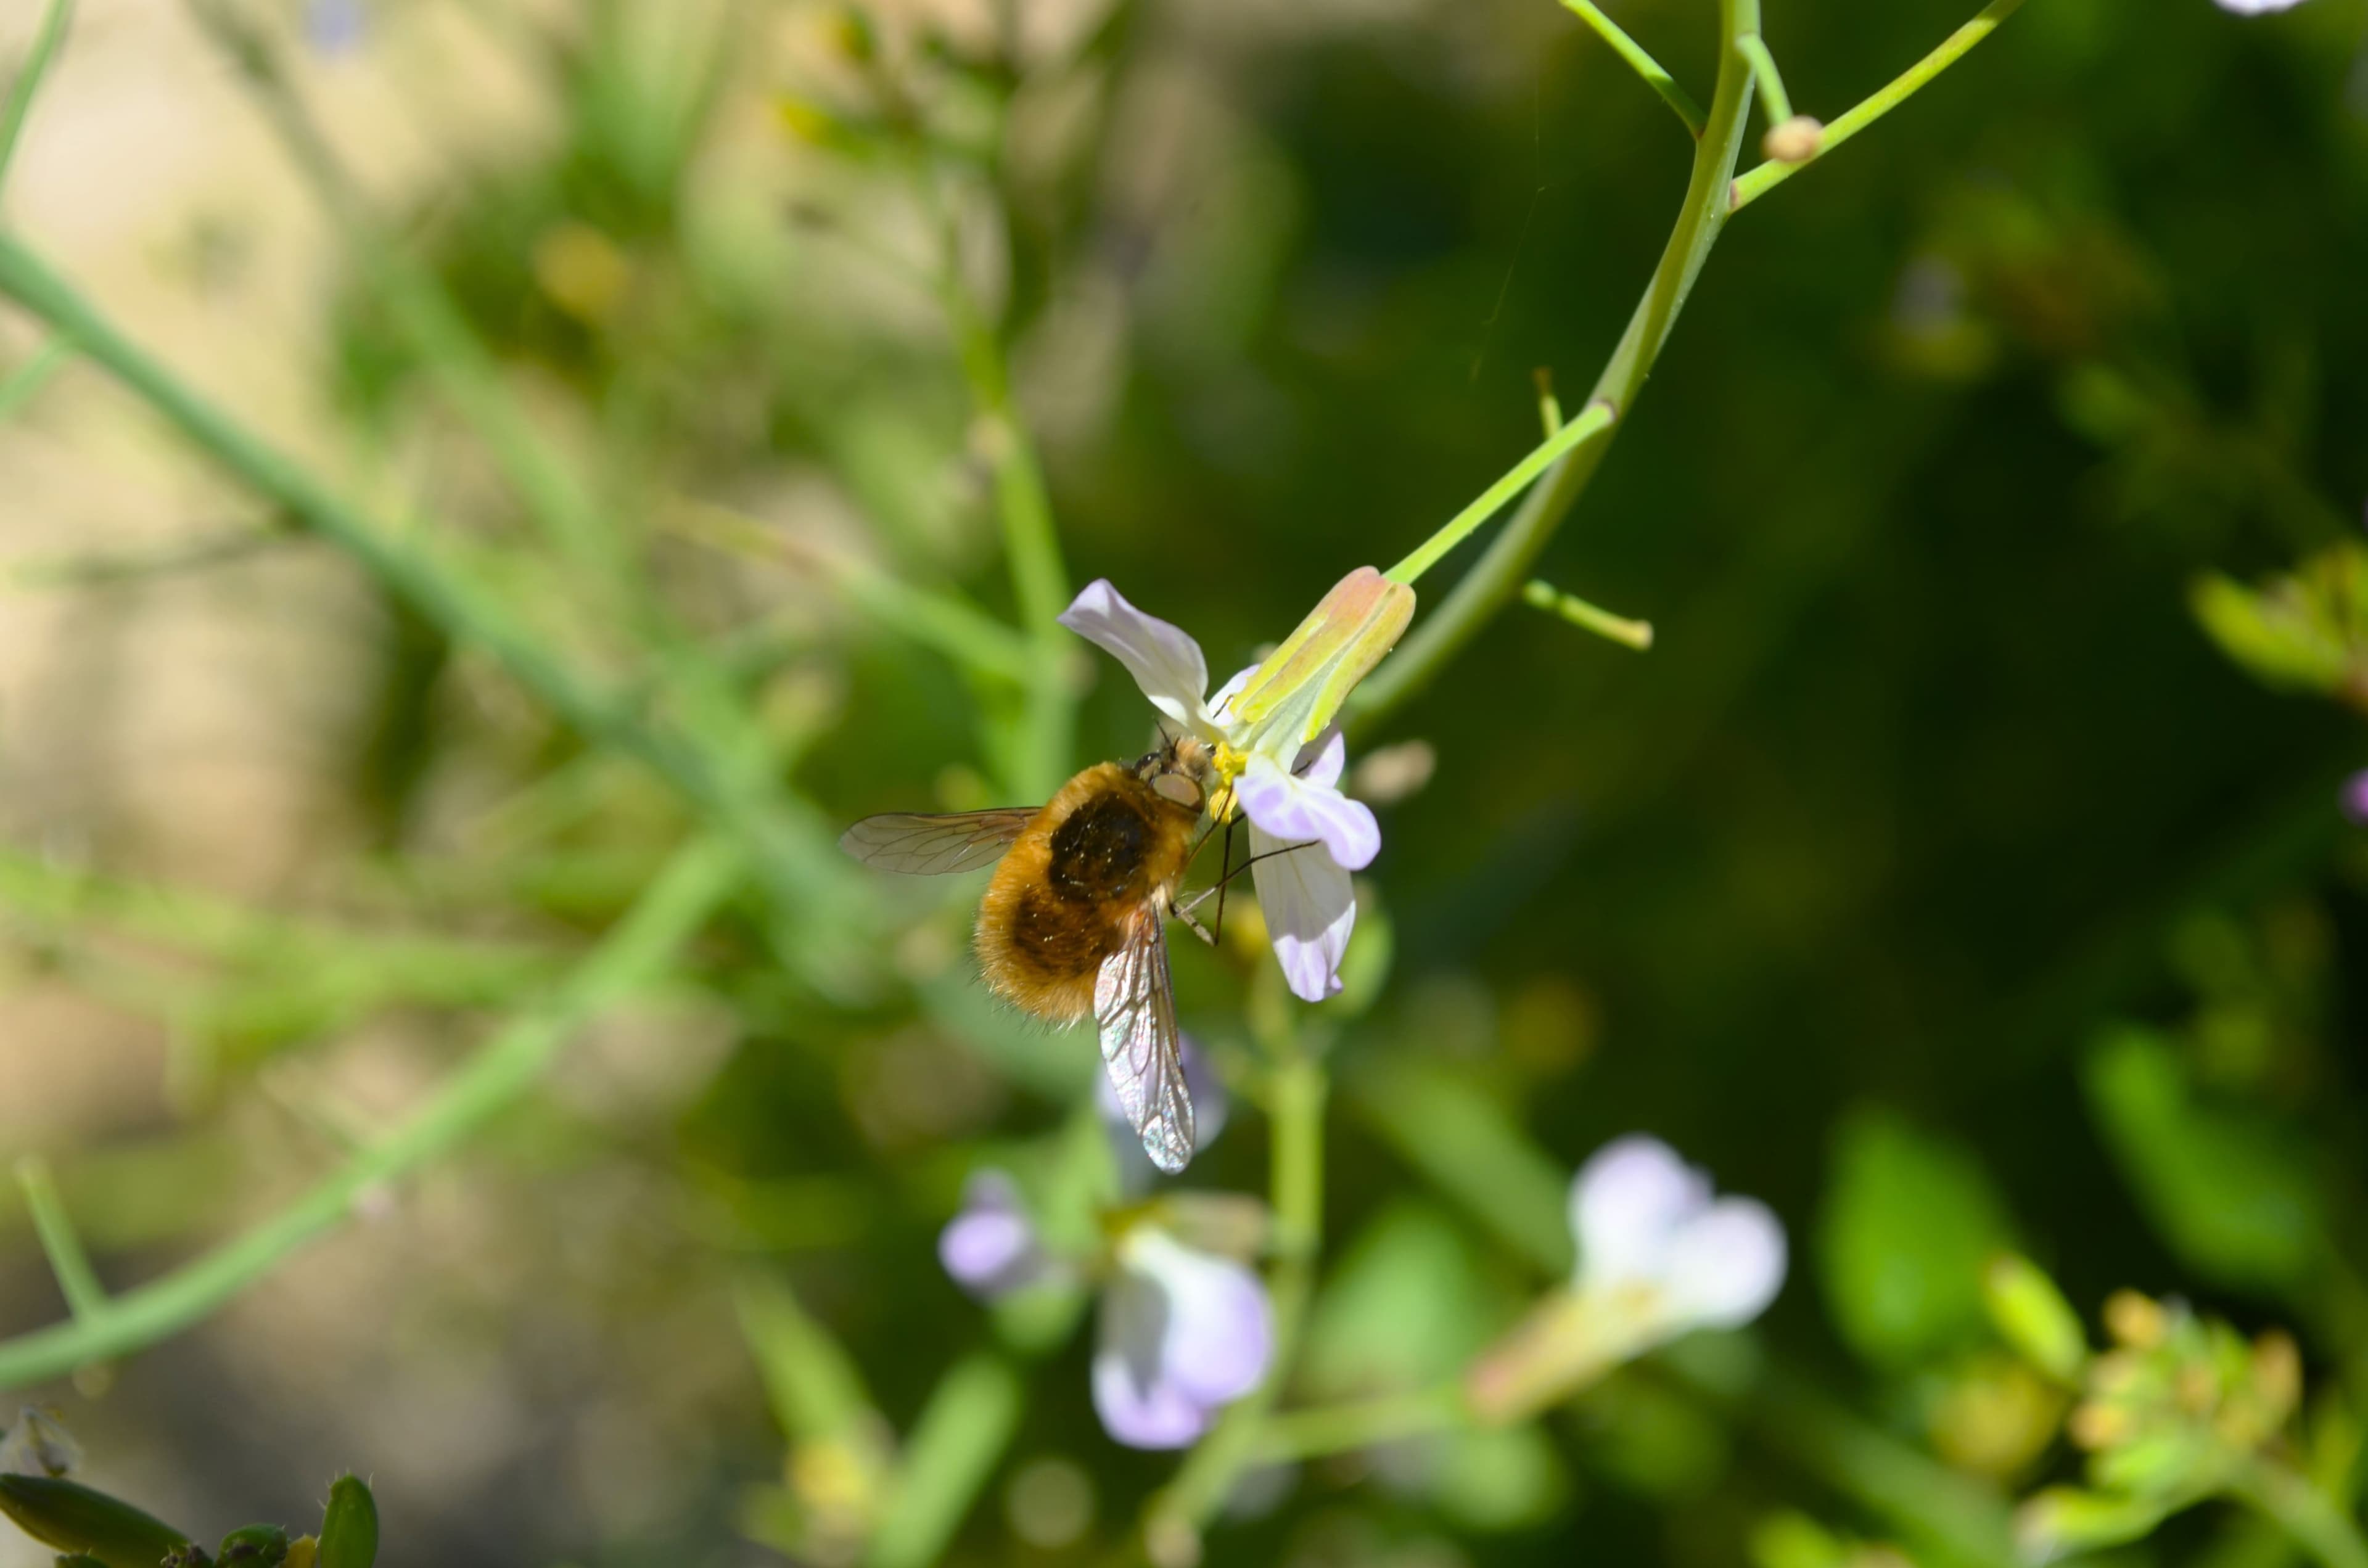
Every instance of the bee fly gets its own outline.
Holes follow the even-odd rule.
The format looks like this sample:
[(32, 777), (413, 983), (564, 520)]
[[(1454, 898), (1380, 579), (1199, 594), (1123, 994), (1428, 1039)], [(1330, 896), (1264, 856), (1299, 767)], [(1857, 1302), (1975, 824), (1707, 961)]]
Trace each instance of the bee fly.
[(1193, 1114), (1185, 1085), (1164, 929), (1170, 913), (1201, 928), (1176, 903), (1216, 774), (1207, 746), (1190, 735), (1176, 737), (1132, 766), (1103, 762), (1075, 775), (1042, 808), (1009, 808), (951, 814), (882, 814), (860, 820), (839, 840), (850, 855), (882, 869), (912, 874), (954, 873), (997, 862), (979, 913), (973, 941), (985, 982), (996, 994), (1031, 1015), (1064, 1025), (1091, 1014), (1098, 1021), (1102, 1056), (1116, 1095), (1155, 1165), (1171, 1174), (1183, 1170), (1194, 1150)]

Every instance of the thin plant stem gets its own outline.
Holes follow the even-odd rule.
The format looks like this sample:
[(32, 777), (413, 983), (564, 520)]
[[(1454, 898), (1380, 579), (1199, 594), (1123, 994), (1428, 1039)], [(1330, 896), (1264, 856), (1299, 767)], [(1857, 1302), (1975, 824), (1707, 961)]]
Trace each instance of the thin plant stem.
[(1259, 1389), (1229, 1407), (1207, 1437), (1194, 1449), (1170, 1486), (1154, 1499), (1145, 1517), (1145, 1541), (1198, 1536), (1218, 1511), (1244, 1469), (1258, 1460), (1263, 1430), (1291, 1368), (1310, 1300), (1321, 1241), (1324, 1119), (1327, 1096), (1327, 1077), (1286, 1021), (1285, 1054), (1275, 1067), (1268, 1108), (1273, 1141), (1271, 1190), (1278, 1258), (1268, 1280), (1273, 1324), (1272, 1359)]
[(5, 420), (44, 388), (54, 374), (74, 357), (72, 343), (62, 336), (52, 336), (21, 365), (0, 382), (0, 420)]
[(2285, 1467), (2268, 1460), (2258, 1460), (2239, 1470), (2227, 1487), (2231, 1494), (2267, 1517), (2323, 1568), (2368, 1568), (2368, 1542), (2357, 1523), (2303, 1476)]
[(1296, 1462), (1425, 1435), (1462, 1429), (1471, 1421), (1459, 1384), (1450, 1383), (1423, 1389), (1274, 1414), (1264, 1424), (1254, 1448), (1257, 1461), (1265, 1465)]
[(1793, 118), (1793, 111), (1774, 57), (1761, 38), (1753, 33), (1739, 40), (1739, 46), (1751, 62), (1763, 102), (1765, 118), (1770, 125), (1779, 124)]
[(15, 1171), (39, 1240), (74, 1322), (88, 1322), (106, 1312), (109, 1300), (57, 1193), (48, 1162), (34, 1154), (18, 1159)]
[(1649, 621), (1617, 616), (1575, 595), (1558, 590), (1540, 578), (1524, 585), (1522, 597), (1527, 604), (1636, 652), (1648, 650), (1654, 642), (1654, 629)]
[(11, 86), (4, 105), (0, 105), (0, 189), (5, 189), (5, 181), (31, 105), (66, 35), (73, 13), (73, 0), (51, 0), (29, 53)]
[(1691, 136), (1699, 139), (1705, 130), (1706, 119), (1702, 108), (1649, 53), (1589, 0), (1560, 0), (1565, 8), (1581, 17), (1650, 86), (1679, 117)]
[(1018, 1430), (1027, 1397), (1022, 1377), (1008, 1358), (982, 1350), (957, 1361), (940, 1379), (906, 1437), (901, 1460), (887, 1485), (888, 1499), (864, 1557), (866, 1568), (921, 1568), (938, 1562)]
[(2025, 0), (1994, 0), (1919, 62), (1877, 93), (1855, 106), (1825, 128), (1816, 154), (1802, 162), (1768, 161), (1733, 181), (1731, 209), (1739, 210), (1802, 170), (1822, 161), (1826, 155), (1907, 100), (1992, 33), (2023, 4)]
[[(1723, 48), (1713, 97), (1678, 218), (1656, 271), (1587, 402), (1615, 421), (1631, 408), (1666, 341), (1728, 213), (1728, 195), (1753, 96), (1753, 72), (1737, 40), (1759, 30), (1759, 0), (1721, 0)], [(1520, 588), (1534, 562), (1584, 491), (1611, 445), (1611, 425), (1600, 439), (1577, 442), (1543, 474), (1502, 531), (1442, 602), (1356, 693), (1350, 713), (1358, 726), (1370, 727), (1423, 687)]]
[(1617, 416), (1604, 403), (1590, 403), (1575, 420), (1559, 424), (1542, 443), (1423, 543), (1384, 574), (1392, 580), (1411, 585), (1464, 539), (1496, 515), (1542, 472), (1590, 438), (1609, 430)]
[(679, 852), (638, 902), (571, 974), (540, 1004), (518, 1013), (406, 1120), (268, 1219), (157, 1279), (112, 1298), (72, 1321), (0, 1342), (0, 1389), (19, 1389), (96, 1361), (136, 1351), (197, 1324), (267, 1277), (302, 1247), (342, 1224), (367, 1193), (427, 1164), (524, 1096), (575, 1033), (588, 1021), (659, 977), (737, 881), (740, 859), (727, 840), (699, 839)]
[(1071, 703), (1063, 675), (1069, 649), (1067, 634), (1057, 621), (1068, 600), (1067, 575), (1040, 460), (1011, 394), (1008, 366), (998, 335), (962, 282), (951, 221), (947, 219), (942, 299), (978, 417), (977, 436), (995, 475), (996, 503), (1019, 616), (1031, 647), (1023, 737), (1011, 784), (1029, 800), (1047, 796), (1069, 769)]

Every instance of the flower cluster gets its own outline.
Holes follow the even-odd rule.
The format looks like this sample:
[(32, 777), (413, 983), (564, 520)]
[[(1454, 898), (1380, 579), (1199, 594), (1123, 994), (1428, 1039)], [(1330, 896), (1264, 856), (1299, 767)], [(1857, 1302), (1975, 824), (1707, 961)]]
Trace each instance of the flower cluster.
[(1222, 816), (1242, 815), (1248, 820), (1253, 881), (1276, 954), (1292, 991), (1305, 1001), (1320, 1001), (1341, 989), (1338, 971), (1357, 915), (1351, 874), (1368, 866), (1380, 850), (1380, 830), (1372, 810), (1339, 790), (1347, 755), (1335, 720), (1349, 693), (1395, 644), (1414, 613), (1414, 593), (1367, 566), (1345, 577), (1273, 653), (1209, 694), (1207, 662), (1198, 643), (1179, 628), (1137, 609), (1103, 579), (1087, 585), (1059, 619), (1121, 661), (1156, 710), (1211, 747), (1224, 790), (1213, 804)]
[[(1263, 1210), (1250, 1199), (1175, 1193), (1156, 1202), (1135, 1202), (1104, 1216), (1110, 1237), (1106, 1254), (1084, 1267), (1100, 1281), (1098, 1345), (1091, 1369), (1091, 1395), (1104, 1427), (1117, 1442), (1160, 1450), (1188, 1446), (1206, 1431), (1220, 1409), (1259, 1386), (1273, 1354), (1271, 1311), (1264, 1285), (1246, 1260), (1263, 1231)], [(984, 1300), (1076, 1278), (1080, 1266), (1050, 1253), (1009, 1176), (989, 1169), (972, 1176), (962, 1208), (940, 1234), (939, 1259), (956, 1282)], [(1106, 1093), (1101, 1106), (1128, 1193), (1140, 1192), (1154, 1174), (1121, 1111)], [(1223, 1124), (1224, 1098), (1188, 1040), (1184, 1057), (1197, 1103), (1211, 1110), (1197, 1125), (1203, 1147)]]

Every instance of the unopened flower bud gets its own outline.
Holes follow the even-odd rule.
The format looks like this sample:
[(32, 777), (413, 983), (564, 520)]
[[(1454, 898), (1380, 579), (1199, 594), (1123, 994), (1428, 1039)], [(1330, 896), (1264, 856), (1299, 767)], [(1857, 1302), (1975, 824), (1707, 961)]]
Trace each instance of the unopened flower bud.
[(2102, 1317), (2109, 1332), (2118, 1343), (2137, 1349), (2150, 1349), (2161, 1345), (2168, 1332), (2168, 1317), (2160, 1303), (2135, 1291), (2126, 1289), (2116, 1291), (2105, 1301)]
[(1763, 139), (1762, 151), (1769, 159), (1786, 164), (1803, 163), (1815, 156), (1822, 146), (1825, 127), (1816, 119), (1804, 115), (1795, 115), (1769, 129)]
[(2089, 1351), (2079, 1320), (2051, 1278), (2028, 1259), (2009, 1253), (1994, 1259), (1984, 1275), (1984, 1301), (1992, 1323), (2003, 1338), (2023, 1358), (2057, 1381), (2067, 1384), (2077, 1381)]
[(372, 1568), (378, 1546), (379, 1522), (374, 1499), (366, 1483), (348, 1474), (333, 1483), (319, 1538), (318, 1568)]
[(1295, 745), (1314, 741), (1324, 733), (1350, 692), (1393, 648), (1411, 620), (1416, 603), (1415, 591), (1368, 566), (1356, 569), (1341, 580), (1286, 639), (1254, 670), (1230, 707), (1233, 717), (1255, 730), (1281, 729)]
[(223, 1538), (216, 1554), (216, 1562), (223, 1568), (283, 1568), (290, 1543), (284, 1529), (275, 1525), (254, 1525), (237, 1529)]
[(26, 1533), (47, 1545), (93, 1557), (109, 1568), (154, 1568), (167, 1554), (188, 1546), (188, 1538), (168, 1525), (123, 1502), (71, 1481), (53, 1477), (0, 1474), (0, 1508)]

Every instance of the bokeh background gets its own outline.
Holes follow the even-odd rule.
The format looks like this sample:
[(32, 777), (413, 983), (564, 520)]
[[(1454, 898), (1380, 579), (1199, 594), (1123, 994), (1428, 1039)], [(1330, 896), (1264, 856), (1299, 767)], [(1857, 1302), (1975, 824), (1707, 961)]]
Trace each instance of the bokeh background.
[[(1980, 1264), (2010, 1244), (2047, 1264), (2083, 1312), (2125, 1285), (2300, 1335), (2309, 1387), (2368, 1395), (2363, 1017), (2368, 845), (2340, 802), (2368, 746), (2346, 704), (2267, 687), (2214, 644), (2192, 605), (2206, 573), (2259, 582), (2357, 535), (2368, 476), (2368, 4), (2325, 0), (2249, 21), (2197, 0), (2040, 0), (1895, 116), (1737, 217), (1543, 575), (1657, 629), (1641, 654), (1516, 605), (1366, 744), (1426, 742), (1429, 784), (1387, 808), (1352, 994), (1337, 1005), (1325, 1279), (1294, 1399), (1452, 1373), (1542, 1286), (1490, 1197), (1644, 1128), (1782, 1214), (1794, 1265), (1744, 1378), (1642, 1371), (1508, 1437), (1322, 1463), (1239, 1498), (1212, 1561), (1417, 1565), (1746, 1560), (1779, 1515), (1870, 1543), (1902, 1533), (1871, 1497), (1899, 1454), (2002, 1499), (2073, 1466), (1981, 1314)], [(883, 0), (854, 9), (785, 0), (85, 0), (6, 182), (5, 221), (165, 361), (375, 511), (481, 574), (531, 638), (663, 703), (682, 665), (736, 697), (796, 822), (1004, 802), (1034, 765), (1010, 744), (1013, 697), (879, 610), (901, 582), (1011, 614), (994, 478), (1004, 452), (959, 350), (1000, 349), (1076, 583), (1104, 574), (1237, 668), (1351, 566), (1395, 560), (1536, 441), (1536, 369), (1576, 395), (1612, 345), (1675, 216), (1691, 148), (1659, 101), (1548, 0)], [(242, 488), (88, 364), (70, 358), (0, 424), (0, 1150), (45, 1154), (110, 1284), (130, 1285), (272, 1209), (401, 1113), (592, 942), (690, 830), (683, 802)], [(373, 1476), (394, 1563), (627, 1565), (834, 1561), (834, 1480), (795, 1461), (747, 1303), (799, 1301), (901, 1429), (952, 1360), (1003, 1331), (939, 1273), (934, 1242), (971, 1168), (1056, 1141), (1091, 1067), (1085, 1045), (993, 1014), (965, 968), (969, 892), (832, 876), (801, 919), (736, 899), (657, 987), (603, 1015), (528, 1102), (188, 1335), (21, 1395), (61, 1410), (102, 1481), (201, 1530), (309, 1513), (336, 1467)], [(1110, 1445), (1086, 1398), (1088, 1332), (1029, 1346), (1026, 1410), (951, 1548), (977, 1563), (1102, 1562), (1175, 1461)], [(1957, 0), (1770, 5), (1766, 26), (1798, 107), (1830, 118), (1965, 20)], [(1081, 704), (1060, 768), (1142, 749), (1147, 719), (1120, 672), (1077, 653), (1060, 670)], [(1246, 951), (1179, 957), (1188, 1025), (1247, 1080)], [(524, 420), (596, 522), (583, 554), (553, 546), (502, 452), (499, 417)], [(63, 1308), (14, 1194), (0, 1199), (0, 1334), (50, 1324)], [(1617, 15), (1706, 98), (1714, 25), (1707, 0), (1631, 0)], [(2283, 1562), (2256, 1524), (2207, 1511), (2120, 1560)], [(1266, 1143), (1247, 1105), (1191, 1180), (1260, 1190)], [(41, 354), (40, 328), (0, 308), (0, 376)], [(0, 61), (21, 59), (42, 7), (8, 0)], [(426, 290), (483, 355), (404, 313)]]

